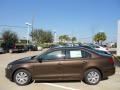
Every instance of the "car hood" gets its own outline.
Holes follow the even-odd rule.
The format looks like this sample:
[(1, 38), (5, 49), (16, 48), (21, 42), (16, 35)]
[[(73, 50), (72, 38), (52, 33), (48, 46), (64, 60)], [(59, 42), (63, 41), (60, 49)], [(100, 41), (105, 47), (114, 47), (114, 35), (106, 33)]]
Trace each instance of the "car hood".
[(36, 56), (29, 56), (31, 57), (27, 57), (16, 60), (8, 64), (12, 64), (12, 65), (16, 64), (29, 63), (34, 62), (36, 60), (32, 58)]

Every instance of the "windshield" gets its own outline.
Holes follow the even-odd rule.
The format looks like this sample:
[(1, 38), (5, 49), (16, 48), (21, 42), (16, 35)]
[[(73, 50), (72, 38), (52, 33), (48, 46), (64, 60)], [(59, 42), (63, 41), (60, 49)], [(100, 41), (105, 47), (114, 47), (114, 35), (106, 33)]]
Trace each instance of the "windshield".
[(41, 54), (34, 56), (36, 57), (31, 57), (34, 58), (38, 58), (42, 55), (47, 51), (50, 49), (44, 49), (44, 50), (39, 53)]

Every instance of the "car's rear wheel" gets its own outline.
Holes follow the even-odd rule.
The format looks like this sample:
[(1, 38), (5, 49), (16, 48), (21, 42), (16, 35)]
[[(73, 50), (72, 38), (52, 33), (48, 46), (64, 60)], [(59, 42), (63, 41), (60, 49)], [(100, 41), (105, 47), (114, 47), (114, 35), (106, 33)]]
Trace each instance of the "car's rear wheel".
[(90, 69), (86, 71), (84, 77), (84, 82), (90, 85), (94, 85), (98, 84), (101, 79), (101, 73), (96, 69)]
[(17, 71), (16, 71), (14, 75), (14, 79), (15, 83), (21, 86), (28, 85), (31, 81), (31, 76), (30, 72), (26, 71), (28, 70), (21, 69)]

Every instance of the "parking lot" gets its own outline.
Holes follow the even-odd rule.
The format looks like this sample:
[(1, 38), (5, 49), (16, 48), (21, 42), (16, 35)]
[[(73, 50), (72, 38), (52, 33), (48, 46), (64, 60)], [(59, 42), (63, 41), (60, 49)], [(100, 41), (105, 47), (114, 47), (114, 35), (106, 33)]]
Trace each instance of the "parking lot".
[(30, 52), (20, 53), (15, 53), (11, 54), (9, 53), (4, 54), (0, 54), (0, 90), (120, 90), (120, 68), (118, 67), (116, 67), (116, 71), (115, 75), (111, 76), (108, 80), (104, 80), (102, 81), (97, 85), (88, 85), (82, 82), (78, 81), (72, 81), (56, 82), (33, 82), (32, 84), (25, 86), (19, 86), (12, 82), (8, 80), (5, 76), (5, 68), (9, 62), (10, 62), (17, 59), (28, 56), (36, 55), (41, 53), (41, 51), (28, 51)]

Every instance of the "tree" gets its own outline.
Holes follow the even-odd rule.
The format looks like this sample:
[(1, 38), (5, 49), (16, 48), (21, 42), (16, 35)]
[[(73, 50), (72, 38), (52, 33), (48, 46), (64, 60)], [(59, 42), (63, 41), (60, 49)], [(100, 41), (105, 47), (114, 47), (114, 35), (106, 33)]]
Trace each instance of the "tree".
[(16, 45), (14, 44), (18, 41), (18, 37), (16, 33), (9, 30), (6, 30), (8, 31), (4, 31), (2, 34), (2, 36), (4, 43), (4, 47), (9, 48), (10, 48), (14, 45)]
[(47, 43), (52, 43), (53, 41), (53, 35), (51, 31), (46, 31), (42, 29), (36, 29), (32, 31), (30, 35), (31, 36), (33, 41), (35, 41), (36, 44)]
[(71, 40), (73, 44), (77, 39), (76, 37), (72, 37)]
[(102, 45), (102, 42), (106, 40), (107, 38), (106, 34), (104, 32), (101, 32), (97, 33), (94, 37), (94, 41), (99, 44), (101, 43)]
[(64, 43), (68, 41), (70, 41), (70, 37), (67, 35), (61, 35), (60, 37), (59, 35), (59, 40), (60, 42), (64, 42)]

